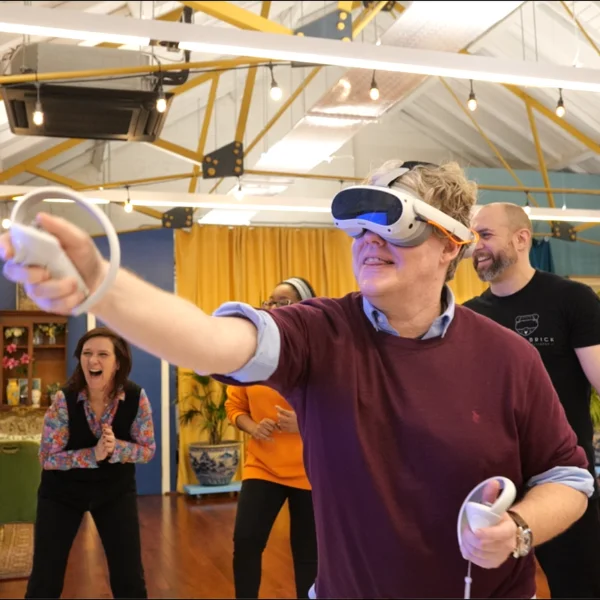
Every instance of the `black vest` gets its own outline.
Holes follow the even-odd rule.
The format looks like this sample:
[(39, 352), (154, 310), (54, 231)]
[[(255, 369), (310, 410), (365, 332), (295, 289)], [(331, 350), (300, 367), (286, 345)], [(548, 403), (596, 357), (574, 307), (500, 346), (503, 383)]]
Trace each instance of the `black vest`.
[[(98, 468), (74, 468), (67, 470), (42, 470), (41, 490), (48, 492), (52, 491), (69, 493), (71, 487), (75, 487), (80, 489), (82, 485), (89, 484), (96, 488), (93, 484), (126, 486), (135, 488), (135, 463), (111, 463), (106, 459), (98, 463)], [(90, 429), (85, 412), (84, 403), (77, 401), (78, 393), (63, 389), (68, 410), (69, 436), (65, 451), (92, 448), (97, 445), (98, 439)], [(125, 385), (125, 399), (119, 402), (111, 425), (116, 439), (132, 442), (131, 433), (131, 427), (136, 417), (139, 407), (141, 388), (133, 382), (128, 381)]]

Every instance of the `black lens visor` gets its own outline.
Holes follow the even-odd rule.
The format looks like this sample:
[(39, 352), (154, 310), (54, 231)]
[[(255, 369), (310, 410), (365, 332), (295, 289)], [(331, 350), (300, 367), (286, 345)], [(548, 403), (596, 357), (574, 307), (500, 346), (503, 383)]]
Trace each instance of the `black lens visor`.
[(368, 189), (354, 189), (350, 188), (341, 191), (335, 196), (332, 205), (332, 217), (338, 221), (351, 220), (360, 218), (381, 226), (390, 226), (399, 220), (403, 211), (402, 203), (396, 196), (384, 190)]

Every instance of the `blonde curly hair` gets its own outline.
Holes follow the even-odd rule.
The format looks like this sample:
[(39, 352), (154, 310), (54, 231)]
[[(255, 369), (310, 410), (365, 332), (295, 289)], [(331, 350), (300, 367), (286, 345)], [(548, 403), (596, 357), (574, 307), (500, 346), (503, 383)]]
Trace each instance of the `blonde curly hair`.
[[(463, 169), (455, 162), (449, 162), (438, 166), (428, 164), (416, 166), (395, 181), (415, 192), (423, 200), (466, 226), (470, 227), (472, 207), (476, 204), (478, 188), (476, 182), (468, 180)], [(374, 185), (381, 176), (395, 169), (401, 168), (404, 162), (400, 160), (390, 160), (371, 172), (363, 183)], [(463, 244), (457, 257), (450, 263), (446, 276), (446, 282), (453, 279), (458, 265), (468, 247)], [(435, 234), (445, 237), (442, 231), (434, 229)]]

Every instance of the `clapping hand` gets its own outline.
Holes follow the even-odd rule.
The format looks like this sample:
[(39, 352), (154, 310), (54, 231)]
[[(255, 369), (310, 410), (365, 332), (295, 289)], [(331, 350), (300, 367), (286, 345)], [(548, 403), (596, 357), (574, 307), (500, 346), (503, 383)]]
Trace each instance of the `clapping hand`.
[(256, 424), (256, 425), (251, 432), (252, 437), (257, 440), (264, 441), (273, 441), (272, 433), (277, 429), (277, 424), (272, 419), (264, 418), (261, 422)]
[(102, 425), (102, 434), (95, 448), (96, 460), (101, 461), (112, 455), (114, 451), (116, 440), (112, 428), (107, 425)]
[(284, 409), (279, 406), (275, 406), (278, 414), (278, 426), (280, 431), (290, 433), (298, 433), (299, 431), (296, 415), (294, 411)]

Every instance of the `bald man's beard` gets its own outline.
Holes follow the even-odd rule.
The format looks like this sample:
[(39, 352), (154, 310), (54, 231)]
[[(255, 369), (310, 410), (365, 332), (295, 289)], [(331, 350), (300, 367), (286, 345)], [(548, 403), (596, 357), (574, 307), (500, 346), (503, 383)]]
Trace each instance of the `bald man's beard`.
[[(506, 248), (498, 252), (494, 255), (490, 253), (482, 252), (474, 254), (473, 259), (473, 264), (477, 274), (481, 281), (490, 283), (495, 281), (505, 273), (507, 269), (517, 263), (517, 254), (514, 248), (507, 246)], [(490, 258), (490, 261), (480, 264), (485, 258)]]

